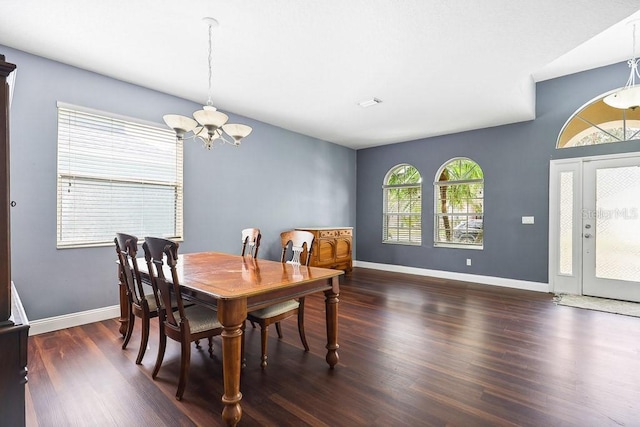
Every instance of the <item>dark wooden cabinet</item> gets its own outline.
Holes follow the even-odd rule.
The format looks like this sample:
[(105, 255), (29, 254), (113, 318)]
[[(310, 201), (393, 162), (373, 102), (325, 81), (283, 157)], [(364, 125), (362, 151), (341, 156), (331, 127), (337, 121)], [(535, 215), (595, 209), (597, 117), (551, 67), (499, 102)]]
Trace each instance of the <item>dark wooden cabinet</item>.
[(11, 324), (0, 327), (0, 425), (13, 426), (25, 426), (25, 385), (27, 381), (27, 351), (29, 324), (17, 292), (14, 287), (11, 292), (12, 302), (12, 314), (9, 320)]
[(29, 324), (19, 297), (11, 280), (10, 197), (10, 149), (9, 126), (9, 90), (7, 78), (11, 72), (15, 70), (15, 65), (6, 62), (4, 56), (0, 54), (0, 207), (0, 344), (0, 425), (15, 426), (25, 426), (25, 384), (27, 380), (27, 348)]
[(314, 234), (314, 247), (310, 263), (311, 266), (345, 270), (349, 274), (352, 269), (352, 253), (353, 231), (353, 227), (310, 227), (306, 228), (296, 228), (300, 230), (308, 231)]
[(10, 174), (9, 112), (9, 89), (6, 77), (15, 69), (15, 65), (5, 62), (4, 56), (0, 54), (0, 204), (0, 318), (0, 325), (7, 321), (11, 315), (11, 273), (10, 240)]

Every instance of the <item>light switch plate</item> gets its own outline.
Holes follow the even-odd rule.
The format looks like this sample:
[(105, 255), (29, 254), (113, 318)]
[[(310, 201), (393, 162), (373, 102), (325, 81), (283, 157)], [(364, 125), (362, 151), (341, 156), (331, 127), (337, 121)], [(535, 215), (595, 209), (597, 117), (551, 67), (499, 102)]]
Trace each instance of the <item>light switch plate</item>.
[(534, 216), (522, 216), (522, 224), (534, 224)]

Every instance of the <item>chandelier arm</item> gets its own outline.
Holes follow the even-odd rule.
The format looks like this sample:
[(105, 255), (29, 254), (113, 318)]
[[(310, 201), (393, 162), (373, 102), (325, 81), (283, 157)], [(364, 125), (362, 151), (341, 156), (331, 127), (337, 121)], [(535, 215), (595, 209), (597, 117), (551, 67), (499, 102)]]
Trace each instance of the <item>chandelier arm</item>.
[(233, 145), (235, 145), (233, 141), (230, 141), (224, 137), (225, 133), (222, 133), (219, 138), (220, 139), (225, 143)]
[(635, 65), (635, 59), (631, 59), (627, 61), (627, 63), (630, 69), (630, 73), (628, 78), (625, 84), (624, 88), (629, 88), (635, 84), (635, 78), (637, 71), (637, 65)]
[(199, 141), (203, 141), (203, 138), (200, 136), (196, 134), (193, 134), (189, 136), (184, 138), (186, 140), (193, 140), (195, 142), (199, 140)]
[(195, 141), (199, 140), (203, 146), (205, 148), (209, 150), (211, 149), (213, 144), (212, 143), (211, 139), (208, 137), (204, 137), (200, 135), (194, 135), (193, 140)]

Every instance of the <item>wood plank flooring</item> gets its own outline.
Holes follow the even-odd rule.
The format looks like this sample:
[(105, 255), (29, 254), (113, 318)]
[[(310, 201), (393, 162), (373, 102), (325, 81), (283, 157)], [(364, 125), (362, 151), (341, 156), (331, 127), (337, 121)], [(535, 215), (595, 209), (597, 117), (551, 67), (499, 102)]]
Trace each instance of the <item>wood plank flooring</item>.
[[(260, 370), (260, 330), (247, 327), (247, 366), (241, 379), (243, 426), (640, 426), (640, 318), (636, 318), (555, 305), (550, 294), (539, 293), (357, 268), (341, 285), (339, 343), (340, 364), (331, 371), (324, 360), (326, 343), (323, 296), (307, 297), (305, 324), (311, 352), (303, 352), (293, 318), (283, 323), (284, 338), (278, 341), (274, 328), (270, 332), (268, 367)], [(150, 343), (142, 365), (134, 365), (140, 335), (138, 326), (127, 349), (123, 351), (116, 319), (30, 337), (27, 394), (27, 425), (35, 426), (221, 426), (222, 392), (220, 337), (216, 338), (215, 359), (209, 358), (206, 350), (193, 350), (190, 375), (183, 401), (175, 401), (179, 361), (179, 345), (169, 340), (165, 360), (157, 380), (150, 379), (157, 349), (157, 322), (152, 320)]]

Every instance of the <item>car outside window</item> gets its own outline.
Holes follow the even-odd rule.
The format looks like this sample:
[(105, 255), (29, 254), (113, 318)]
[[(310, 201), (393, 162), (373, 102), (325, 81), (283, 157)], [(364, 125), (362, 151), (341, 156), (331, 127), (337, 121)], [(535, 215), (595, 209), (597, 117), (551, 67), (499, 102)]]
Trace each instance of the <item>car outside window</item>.
[(437, 173), (434, 188), (435, 207), (434, 212), (434, 246), (482, 249), (484, 240), (484, 178), (483, 171), (477, 163), (468, 158), (455, 158), (445, 163)]

